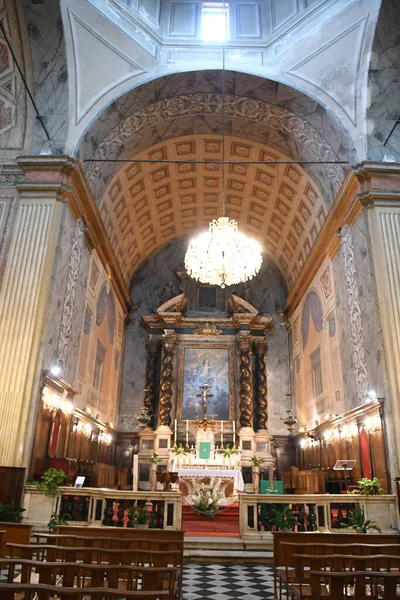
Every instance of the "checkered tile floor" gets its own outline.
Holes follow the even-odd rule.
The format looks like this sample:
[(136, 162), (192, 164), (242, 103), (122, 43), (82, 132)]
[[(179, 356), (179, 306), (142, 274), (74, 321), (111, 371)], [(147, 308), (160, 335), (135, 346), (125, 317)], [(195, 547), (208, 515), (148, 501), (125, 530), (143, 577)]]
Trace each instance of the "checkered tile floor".
[(273, 600), (273, 575), (272, 566), (266, 565), (187, 564), (184, 568), (183, 577), (183, 600), (229, 600), (233, 599), (248, 600)]

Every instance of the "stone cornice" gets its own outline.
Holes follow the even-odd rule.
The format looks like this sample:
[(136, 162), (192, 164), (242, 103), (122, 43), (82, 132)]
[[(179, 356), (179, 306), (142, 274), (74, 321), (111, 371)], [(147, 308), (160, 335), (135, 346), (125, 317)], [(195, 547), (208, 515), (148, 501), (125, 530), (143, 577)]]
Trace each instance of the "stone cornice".
[(340, 245), (340, 239), (336, 233), (347, 223), (351, 228), (361, 215), (363, 209), (370, 209), (377, 205), (400, 206), (400, 163), (394, 163), (366, 161), (350, 168), (333, 204), (308, 256), (289, 294), (285, 304), (286, 314), (290, 317), (297, 307), (313, 280), (318, 270), (327, 256), (334, 257)]
[[(183, 328), (196, 330), (201, 325), (207, 323), (213, 325), (217, 328), (222, 329), (239, 329), (243, 322), (243, 318), (246, 318), (246, 323), (251, 331), (261, 331), (266, 332), (272, 329), (274, 324), (273, 316), (266, 316), (235, 314), (232, 318), (226, 317), (206, 317), (202, 318), (196, 317), (182, 317), (181, 313), (164, 313), (160, 315), (146, 315), (141, 318), (142, 325), (146, 330), (157, 329), (164, 329), (167, 323), (171, 323), (178, 329)], [(168, 314), (170, 317), (169, 321), (164, 316)], [(217, 340), (220, 336), (212, 334)], [(195, 335), (201, 336), (204, 334), (196, 333)]]
[(85, 235), (86, 242), (91, 249), (95, 248), (110, 278), (111, 284), (119, 300), (126, 311), (132, 306), (129, 291), (124, 281), (121, 270), (102, 221), (93, 196), (87, 183), (85, 175), (80, 163), (68, 156), (64, 155), (50, 156), (46, 155), (16, 157), (17, 165), (23, 170), (24, 176), (23, 180), (16, 185), (25, 197), (51, 194), (58, 200), (68, 202), (71, 211), (75, 219), (82, 218), (87, 228)]

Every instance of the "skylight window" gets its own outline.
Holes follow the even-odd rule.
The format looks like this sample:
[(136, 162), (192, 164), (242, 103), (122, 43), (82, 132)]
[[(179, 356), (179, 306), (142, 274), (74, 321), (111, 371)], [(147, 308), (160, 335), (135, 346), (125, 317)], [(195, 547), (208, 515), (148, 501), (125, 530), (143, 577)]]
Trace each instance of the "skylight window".
[(206, 41), (226, 41), (228, 38), (228, 2), (203, 2), (202, 11), (202, 39)]

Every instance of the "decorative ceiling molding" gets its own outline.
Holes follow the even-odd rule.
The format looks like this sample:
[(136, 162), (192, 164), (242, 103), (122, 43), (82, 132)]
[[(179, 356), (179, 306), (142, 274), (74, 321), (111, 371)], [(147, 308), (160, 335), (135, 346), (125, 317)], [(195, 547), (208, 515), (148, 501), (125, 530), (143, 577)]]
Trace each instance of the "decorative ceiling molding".
[(121, 84), (146, 72), (145, 70), (90, 26), (70, 9), (68, 9), (68, 15), (72, 38), (72, 48), (74, 61), (75, 91), (75, 124), (77, 125), (98, 100)]
[[(346, 115), (356, 127), (357, 123), (357, 82), (362, 50), (368, 17), (362, 19), (336, 36), (297, 64), (287, 72), (291, 75), (315, 86), (319, 92), (328, 95)], [(350, 47), (353, 52), (348, 52)]]
[[(0, 34), (0, 148), (8, 151), (23, 150), (27, 126), (27, 101), (26, 90), (4, 37)], [(9, 0), (5, 2), (0, 2), (0, 18), (9, 41), (25, 76), (25, 59), (22, 41), (21, 30), (17, 9), (14, 0)]]
[[(179, 160), (184, 162), (174, 163), (133, 163), (123, 164), (106, 189), (99, 206), (101, 218), (127, 284), (133, 275), (153, 253), (172, 240), (192, 235), (207, 226), (209, 221), (220, 216), (222, 207), (221, 191), (222, 186), (220, 161), (222, 157), (221, 136), (211, 134), (176, 138), (153, 146), (135, 156), (139, 160)], [(258, 240), (282, 272), (290, 287), (309, 253), (327, 212), (327, 207), (319, 188), (300, 165), (286, 164), (245, 164), (251, 161), (286, 161), (288, 157), (259, 143), (228, 136), (225, 139), (225, 159), (236, 163), (227, 165), (225, 180), (227, 215), (237, 220), (241, 229)], [(211, 161), (202, 164), (188, 161)]]
[[(97, 146), (91, 158), (96, 159), (111, 159), (120, 158), (121, 148), (126, 149), (134, 135), (148, 128), (155, 128), (158, 124), (184, 117), (192, 117), (202, 115), (211, 116), (222, 115), (222, 94), (198, 93), (196, 94), (185, 94), (170, 98), (166, 98), (152, 104), (145, 106), (118, 123)], [(315, 161), (338, 161), (337, 155), (323, 136), (307, 121), (301, 117), (283, 108), (264, 101), (232, 94), (226, 94), (225, 99), (225, 111), (226, 115), (248, 121), (257, 124), (261, 124), (282, 132), (291, 137), (297, 146), (301, 145)], [(344, 177), (344, 171), (342, 165), (326, 164), (321, 166), (329, 183), (332, 187), (335, 195), (339, 189)], [(93, 163), (86, 164), (85, 169), (90, 186), (93, 186), (98, 179), (103, 167), (102, 163)]]

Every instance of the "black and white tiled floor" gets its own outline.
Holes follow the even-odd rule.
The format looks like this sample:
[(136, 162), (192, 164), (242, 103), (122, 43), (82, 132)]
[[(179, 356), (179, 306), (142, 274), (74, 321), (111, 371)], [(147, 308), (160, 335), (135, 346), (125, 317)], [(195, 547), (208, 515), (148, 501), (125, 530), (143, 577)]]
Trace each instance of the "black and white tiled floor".
[(189, 564), (188, 564), (183, 567), (183, 600), (231, 600), (235, 599), (246, 600), (273, 600), (273, 573), (272, 566), (268, 565)]

